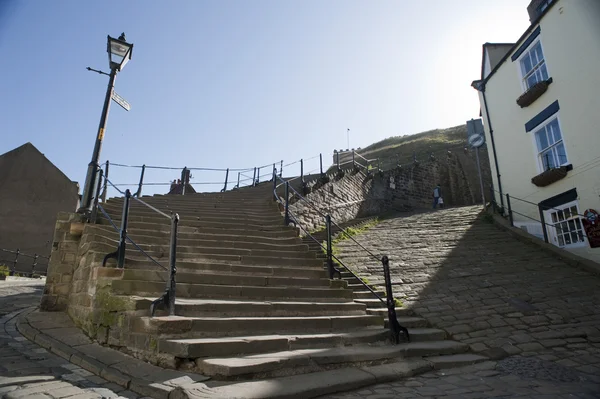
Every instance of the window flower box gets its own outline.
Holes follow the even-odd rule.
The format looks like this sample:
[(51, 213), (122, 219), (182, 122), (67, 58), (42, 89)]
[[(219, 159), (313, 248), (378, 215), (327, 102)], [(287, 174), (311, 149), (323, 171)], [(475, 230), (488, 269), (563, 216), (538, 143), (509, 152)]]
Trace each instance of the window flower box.
[(552, 77), (550, 79), (538, 82), (532, 86), (519, 97), (516, 101), (518, 105), (522, 108), (526, 107), (532, 104), (536, 100), (544, 93), (547, 91), (548, 87), (552, 81)]
[(553, 168), (549, 169), (536, 176), (531, 179), (531, 182), (535, 185), (539, 187), (544, 187), (564, 178), (567, 175), (568, 171), (572, 170), (572, 165), (566, 165), (561, 167)]

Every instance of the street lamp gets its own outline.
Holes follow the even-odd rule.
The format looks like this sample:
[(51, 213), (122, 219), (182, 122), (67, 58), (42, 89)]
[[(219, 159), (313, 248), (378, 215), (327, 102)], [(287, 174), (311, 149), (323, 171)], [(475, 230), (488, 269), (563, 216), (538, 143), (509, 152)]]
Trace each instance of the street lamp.
[(124, 32), (116, 39), (108, 36), (107, 49), (110, 69), (109, 80), (98, 130), (93, 153), (92, 158), (89, 164), (81, 204), (78, 213), (88, 214), (92, 212), (93, 198), (98, 183), (99, 185), (98, 177), (100, 153), (105, 132), (106, 123), (110, 107), (110, 103), (113, 92), (115, 79), (117, 72), (121, 71), (125, 65), (131, 58), (133, 44), (127, 43)]

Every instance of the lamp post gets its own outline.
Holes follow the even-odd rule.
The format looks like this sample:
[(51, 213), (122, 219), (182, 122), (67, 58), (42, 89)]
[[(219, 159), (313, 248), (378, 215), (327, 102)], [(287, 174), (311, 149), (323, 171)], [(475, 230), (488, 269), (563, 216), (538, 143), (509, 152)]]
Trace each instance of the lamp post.
[(96, 192), (95, 188), (98, 182), (99, 161), (103, 138), (105, 133), (106, 123), (110, 107), (110, 103), (113, 93), (114, 84), (117, 72), (121, 71), (125, 65), (131, 58), (133, 44), (127, 43), (124, 32), (116, 39), (108, 36), (107, 49), (110, 69), (109, 80), (98, 130), (92, 157), (88, 167), (81, 204), (78, 213), (89, 214), (92, 210), (94, 193)]

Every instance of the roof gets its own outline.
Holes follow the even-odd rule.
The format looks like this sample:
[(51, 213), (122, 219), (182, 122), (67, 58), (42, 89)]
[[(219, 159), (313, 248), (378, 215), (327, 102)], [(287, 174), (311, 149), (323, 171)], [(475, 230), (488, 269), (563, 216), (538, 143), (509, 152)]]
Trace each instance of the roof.
[[(542, 12), (536, 20), (532, 21), (530, 26), (527, 29), (516, 42), (510, 48), (492, 69), (488, 76), (479, 80), (473, 81), (471, 85), (478, 90), (485, 90), (485, 85), (495, 73), (518, 47), (529, 35), (538, 25), (543, 18), (560, 0), (555, 0), (549, 4), (547, 8)], [(483, 53), (485, 57), (485, 50), (486, 44), (490, 44), (492, 43), (487, 43), (483, 45)], [(484, 59), (482, 59), (482, 72), (483, 70), (483, 65)]]
[(481, 75), (481, 79), (485, 78), (484, 74), (486, 53), (488, 54), (490, 61), (490, 69), (493, 70), (495, 66), (499, 64), (503, 56), (507, 54), (511, 48), (516, 44), (514, 43), (492, 43), (486, 42), (482, 47), (482, 54)]
[(31, 142), (28, 142), (18, 147), (3, 154), (0, 154), (0, 162), (6, 159), (13, 157), (19, 157), (19, 155), (26, 153), (33, 153), (33, 155), (41, 157), (57, 171), (67, 180), (74, 184), (78, 184), (78, 183), (70, 179), (55, 165), (51, 161), (46, 158), (44, 154), (39, 151)]

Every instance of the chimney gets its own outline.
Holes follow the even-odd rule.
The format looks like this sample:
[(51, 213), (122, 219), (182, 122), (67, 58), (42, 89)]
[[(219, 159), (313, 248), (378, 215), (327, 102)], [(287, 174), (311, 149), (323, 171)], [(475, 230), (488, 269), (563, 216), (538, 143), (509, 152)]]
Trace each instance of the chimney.
[(545, 10), (554, 0), (532, 0), (527, 8), (531, 24), (535, 23), (540, 16)]

